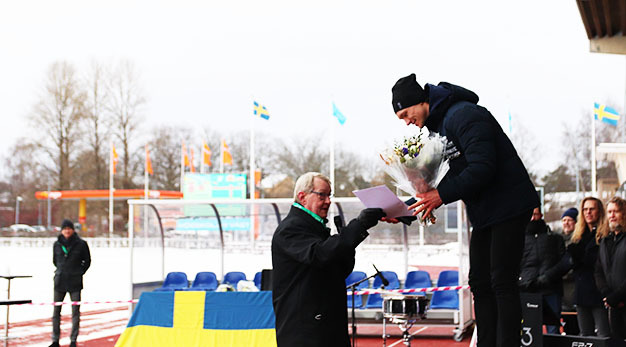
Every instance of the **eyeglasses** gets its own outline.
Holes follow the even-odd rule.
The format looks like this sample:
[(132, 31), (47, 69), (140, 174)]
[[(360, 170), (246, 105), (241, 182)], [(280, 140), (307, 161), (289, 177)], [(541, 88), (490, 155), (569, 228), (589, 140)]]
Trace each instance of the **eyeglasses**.
[(311, 191), (309, 192), (318, 195), (321, 200), (326, 200), (326, 198), (330, 198), (331, 197), (331, 193), (327, 193), (315, 191)]

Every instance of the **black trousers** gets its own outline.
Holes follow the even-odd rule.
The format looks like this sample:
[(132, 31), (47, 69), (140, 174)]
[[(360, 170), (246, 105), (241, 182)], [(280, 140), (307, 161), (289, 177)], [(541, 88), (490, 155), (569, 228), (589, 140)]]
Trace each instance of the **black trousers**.
[(470, 263), (469, 282), (474, 298), (474, 307), (477, 327), (478, 347), (508, 347), (520, 345), (521, 318), (522, 320), (520, 297), (518, 286), (521, 259), (524, 246), (524, 233), (531, 216), (531, 210), (522, 215), (492, 226), (484, 228), (474, 228), (472, 234), (470, 242)]
[(616, 339), (626, 339), (626, 308), (622, 307), (623, 308), (609, 308), (609, 322), (610, 324), (611, 336)]
[[(61, 311), (62, 305), (58, 306), (54, 306), (53, 312), (52, 323), (53, 327), (52, 340), (54, 342), (58, 342), (60, 338), (60, 329)], [(79, 330), (80, 320), (80, 305), (72, 305), (72, 328), (70, 338), (71, 342), (76, 342)], [(61, 292), (54, 290), (54, 302), (62, 302), (67, 292)], [(76, 301), (81, 301), (81, 290), (73, 292), (70, 292), (70, 298), (73, 302)]]

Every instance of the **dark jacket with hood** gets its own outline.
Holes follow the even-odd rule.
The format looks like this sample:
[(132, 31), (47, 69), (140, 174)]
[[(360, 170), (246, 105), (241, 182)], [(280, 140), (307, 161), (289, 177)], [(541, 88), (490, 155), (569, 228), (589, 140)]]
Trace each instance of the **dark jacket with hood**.
[(540, 205), (537, 193), (524, 166), (511, 142), (505, 134), (496, 120), (486, 108), (477, 105), (478, 95), (466, 89), (442, 81), (438, 86), (427, 84), (426, 89), (428, 93), (430, 106), (429, 115), (425, 123), (429, 130), (438, 132), (452, 142), (460, 153), (458, 157), (450, 160), (450, 169), (437, 188), (443, 203), (447, 204), (462, 199), (466, 205), (469, 218), (475, 228), (484, 228), (521, 215)]
[(53, 262), (56, 267), (54, 279), (54, 290), (61, 292), (74, 292), (83, 289), (83, 276), (90, 266), (91, 260), (89, 248), (86, 242), (79, 237), (77, 233), (73, 233), (71, 237), (67, 240), (63, 235), (59, 235), (57, 240), (53, 246)]
[(346, 347), (350, 344), (348, 335), (347, 302), (345, 279), (352, 271), (354, 264), (355, 249), (369, 234), (357, 219), (352, 221), (336, 235), (330, 235), (330, 229), (299, 208), (291, 207), (289, 214), (279, 225), (274, 234), (271, 247), (273, 268), (272, 281), (273, 302), (276, 320), (276, 335), (278, 347), (289, 347), (293, 346), (304, 347)]
[(618, 307), (619, 302), (626, 304), (626, 236), (623, 231), (618, 234), (612, 234), (604, 238), (600, 241), (598, 257), (595, 273), (596, 283), (603, 296), (607, 298), (607, 301), (611, 307)]
[(552, 232), (546, 224), (544, 220), (536, 220), (529, 223), (526, 229), (525, 244), (520, 270), (520, 279), (519, 283), (520, 287), (523, 291), (545, 294), (557, 294), (562, 295), (562, 283), (561, 274), (559, 271), (559, 264), (565, 252), (565, 248), (563, 238), (558, 234)]

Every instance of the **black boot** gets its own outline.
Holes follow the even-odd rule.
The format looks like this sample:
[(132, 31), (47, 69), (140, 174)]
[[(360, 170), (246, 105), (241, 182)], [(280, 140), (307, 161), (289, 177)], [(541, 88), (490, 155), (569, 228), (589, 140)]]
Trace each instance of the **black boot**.
[(49, 347), (60, 347), (59, 343), (57, 342), (59, 341), (56, 341), (52, 343)]
[(77, 346), (76, 342), (71, 342), (69, 346), (70, 347), (77, 347)]

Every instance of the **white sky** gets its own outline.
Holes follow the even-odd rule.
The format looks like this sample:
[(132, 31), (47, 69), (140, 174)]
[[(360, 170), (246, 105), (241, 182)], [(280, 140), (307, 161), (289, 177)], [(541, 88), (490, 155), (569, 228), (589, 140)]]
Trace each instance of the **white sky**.
[(467, 87), (477, 93), (481, 101), (508, 130), (508, 112), (533, 134), (542, 151), (537, 156), (537, 167), (544, 172), (557, 166), (560, 152), (562, 122), (577, 121), (583, 112), (591, 113), (593, 101), (610, 102), (618, 111), (624, 108), (625, 56), (589, 53), (589, 45), (575, 1), (416, 1), (322, 0), (313, 2), (285, 1), (35, 1), (0, 1), (0, 156), (21, 136), (42, 136), (30, 132), (25, 119), (42, 89), (48, 65), (58, 60), (68, 60), (84, 72), (92, 59), (108, 63), (130, 58), (139, 70), (148, 99), (144, 131), (159, 123), (201, 128), (207, 124), (225, 132), (248, 129), (253, 97), (271, 111), (271, 121), (257, 123), (260, 129), (288, 137), (313, 135), (328, 131), (332, 99), (348, 119), (345, 125), (337, 130), (338, 145), (361, 151), (375, 160), (375, 151), (406, 127), (395, 118), (390, 103), (390, 89), (397, 79), (415, 71), (420, 83), (446, 81)]

